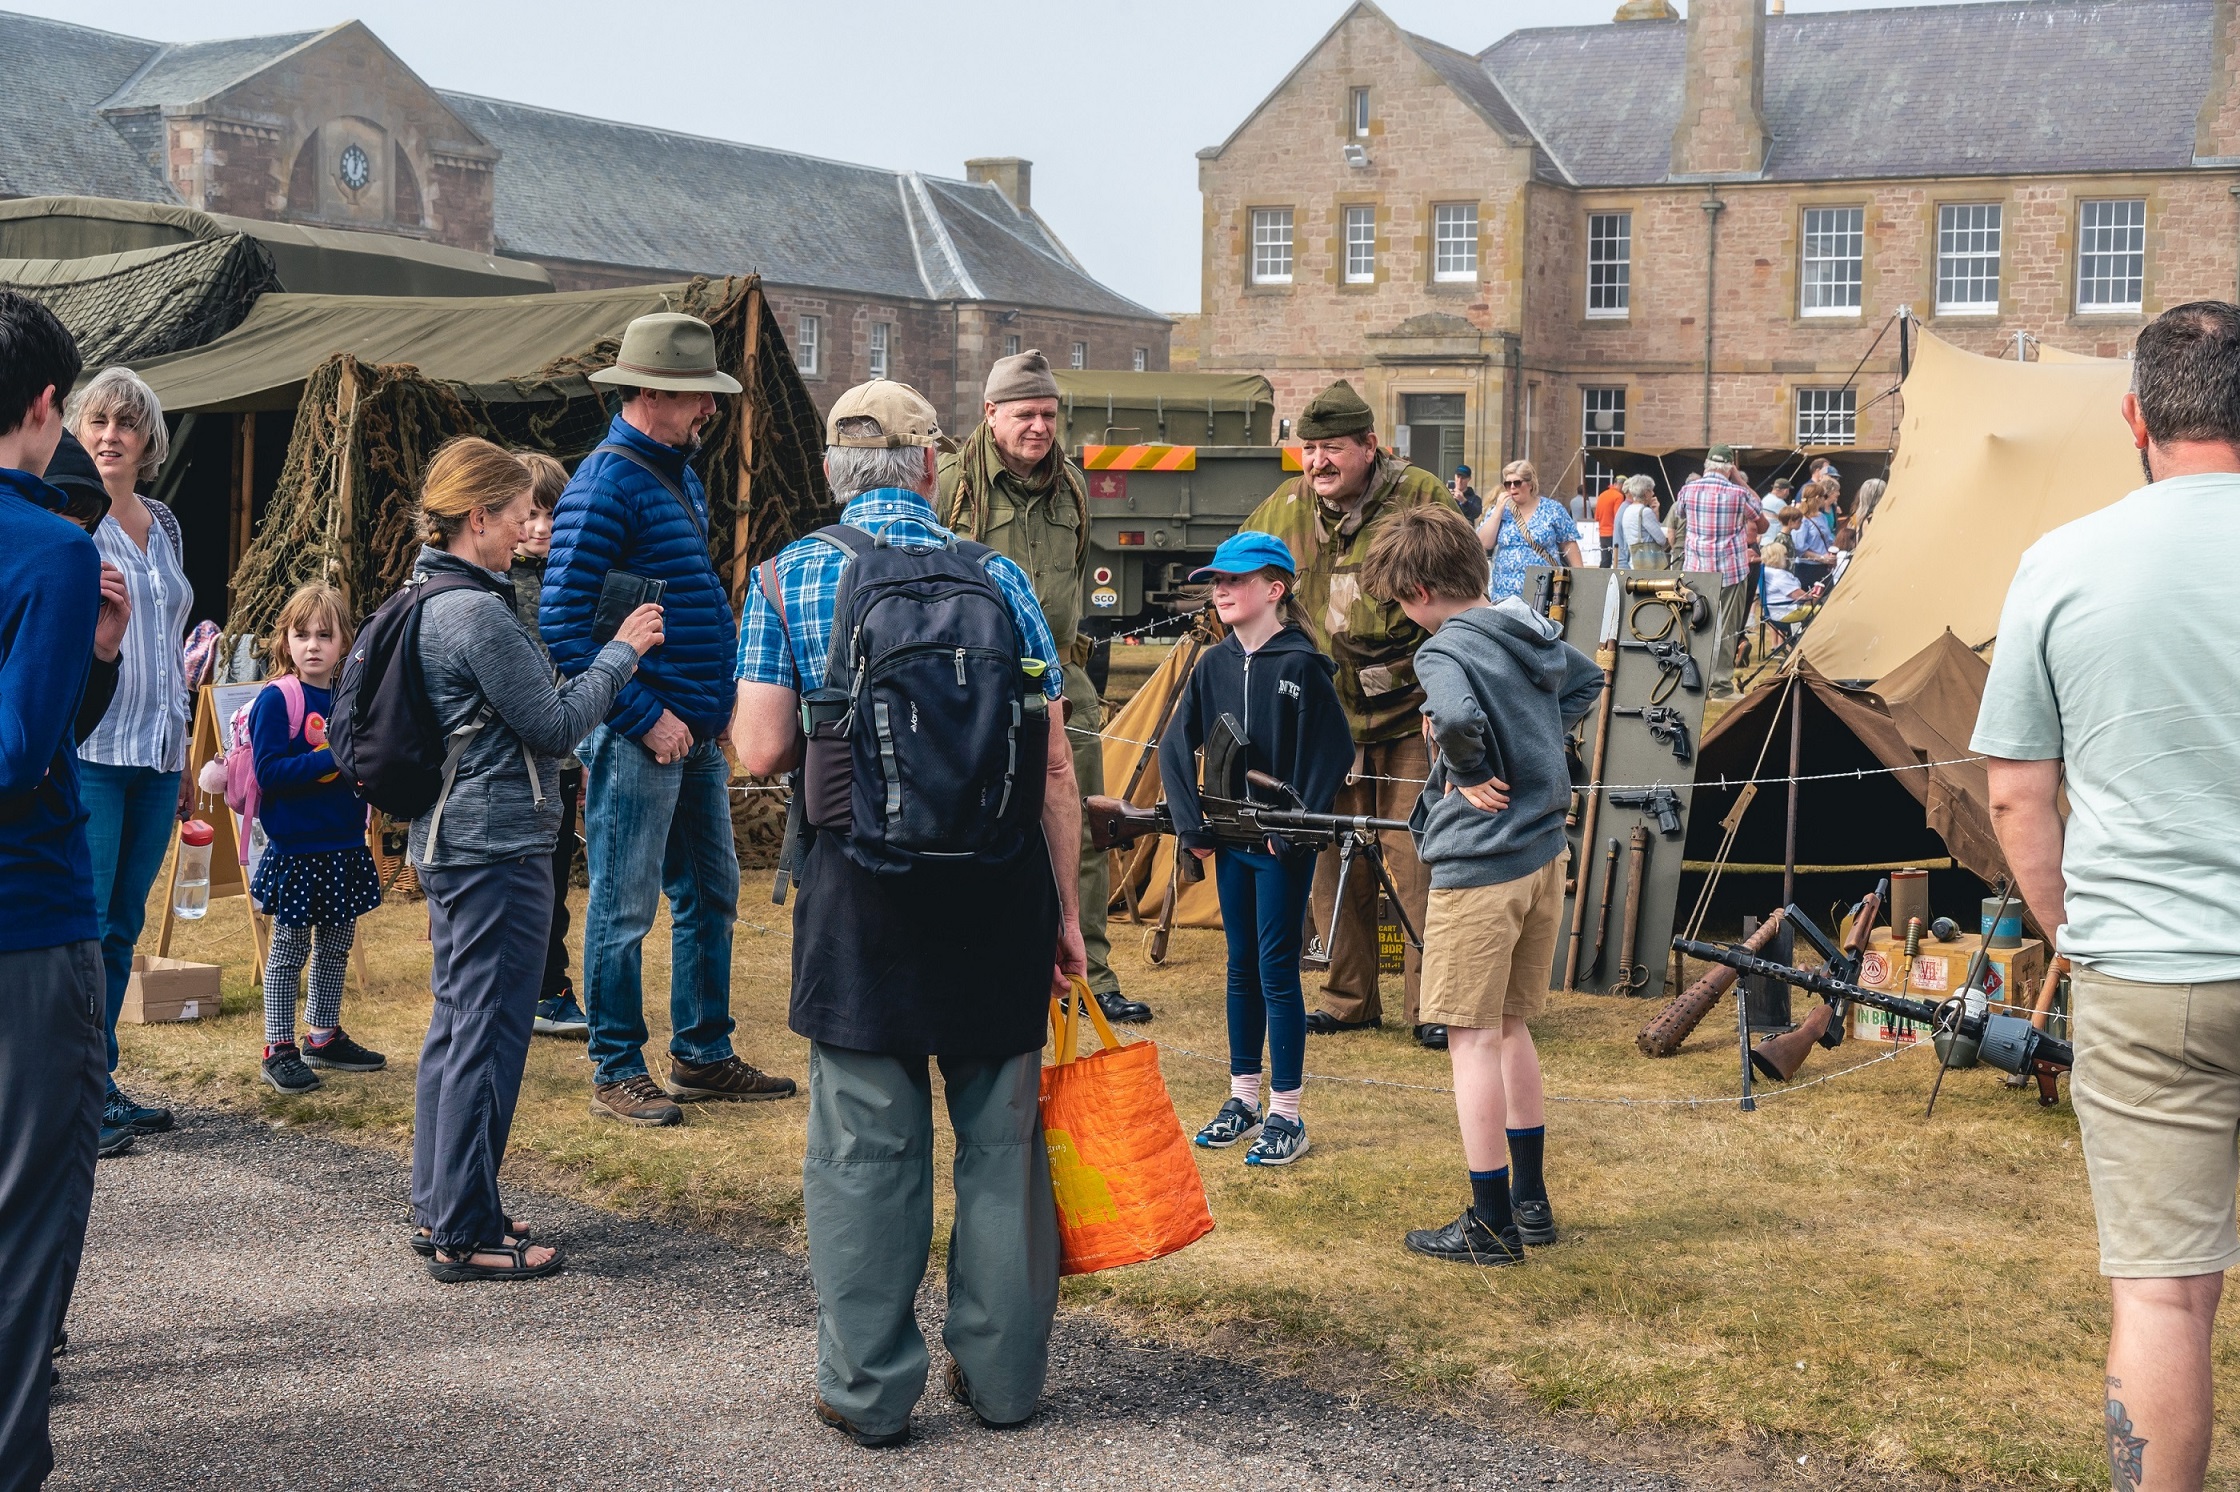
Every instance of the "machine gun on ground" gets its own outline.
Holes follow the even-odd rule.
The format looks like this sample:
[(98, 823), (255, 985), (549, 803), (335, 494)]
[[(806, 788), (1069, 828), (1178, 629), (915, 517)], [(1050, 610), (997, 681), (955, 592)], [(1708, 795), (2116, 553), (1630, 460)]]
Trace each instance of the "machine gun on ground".
[[(1399, 820), (1308, 812), (1295, 788), (1272, 775), (1245, 768), (1244, 735), (1234, 715), (1220, 717), (1205, 744), (1201, 813), (1206, 831), (1221, 845), (1264, 854), (1271, 839), (1280, 839), (1293, 848), (1319, 852), (1335, 845), (1340, 856), (1334, 907), (1343, 910), (1347, 881), (1356, 859), (1366, 859), (1391, 904), (1407, 943), (1421, 951), (1421, 940), (1383, 858), (1380, 833), (1409, 831), (1408, 824)], [(1173, 835), (1171, 808), (1163, 801), (1146, 809), (1106, 795), (1083, 799), (1091, 846), (1103, 851), (1128, 846), (1149, 835)], [(1330, 937), (1314, 939), (1301, 962), (1311, 967), (1327, 967), (1333, 952), (1334, 927)], [(1196, 856), (1177, 846), (1177, 862), (1187, 880), (1202, 880), (1204, 872)], [(1274, 805), (1248, 795), (1255, 789), (1280, 801)]]

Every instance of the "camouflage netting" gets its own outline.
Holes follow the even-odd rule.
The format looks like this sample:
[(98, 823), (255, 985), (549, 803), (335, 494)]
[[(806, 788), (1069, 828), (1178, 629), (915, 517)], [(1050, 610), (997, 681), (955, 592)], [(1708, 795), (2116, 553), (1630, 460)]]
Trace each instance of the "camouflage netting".
[(81, 260), (0, 260), (0, 287), (19, 291), (49, 307), (76, 338), (88, 372), (113, 364), (199, 347), (236, 328), (261, 294), (281, 288), (269, 252), (254, 239), (239, 233)]
[[(613, 363), (619, 337), (568, 355), (496, 389), (430, 380), (409, 364), (370, 365), (340, 354), (313, 371), (298, 408), (285, 462), (256, 534), (235, 572), (224, 646), (229, 653), (237, 636), (262, 636), (294, 588), (321, 577), (341, 585), (362, 617), (406, 579), (420, 544), (415, 499), (425, 465), (444, 440), (476, 434), (513, 448), (545, 450), (572, 466), (604, 437), (610, 410), (582, 375)], [(822, 472), (822, 425), (781, 332), (752, 279), (692, 280), (679, 309), (701, 317), (715, 329), (719, 365), (745, 385), (743, 397), (722, 399), (694, 463), (711, 499), (710, 552), (728, 585), (742, 553), (749, 566), (836, 516)], [(783, 800), (778, 793), (735, 794), (735, 830), (743, 864), (770, 863), (782, 832)], [(733, 542), (740, 523), (741, 410), (753, 417), (752, 469), (740, 548)], [(753, 359), (747, 356), (750, 311), (760, 313)]]

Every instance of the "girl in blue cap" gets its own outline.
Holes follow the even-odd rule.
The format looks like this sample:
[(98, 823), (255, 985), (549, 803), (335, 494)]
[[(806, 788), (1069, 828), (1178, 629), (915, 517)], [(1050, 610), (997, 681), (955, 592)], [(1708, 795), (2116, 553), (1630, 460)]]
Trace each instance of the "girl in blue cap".
[[(1305, 910), (1313, 879), (1314, 855), (1274, 838), (1251, 848), (1216, 843), (1203, 818), (1196, 755), (1223, 716), (1233, 716), (1244, 739), (1244, 765), (1290, 784), (1308, 812), (1328, 813), (1354, 755), (1351, 732), (1332, 681), (1335, 664), (1317, 649), (1293, 593), (1296, 565), (1284, 543), (1270, 534), (1243, 531), (1226, 540), (1191, 580), (1211, 580), (1215, 609), (1228, 634), (1200, 657), (1159, 746), (1161, 772), (1180, 852), (1212, 859), (1228, 948), (1227, 998), (1232, 1095), (1195, 1138), (1200, 1147), (1227, 1148), (1250, 1139), (1249, 1165), (1289, 1165), (1309, 1150), (1300, 1107), (1306, 1013), (1299, 975)], [(1295, 808), (1301, 805), (1241, 783), (1232, 790), (1268, 807)], [(1273, 1070), (1268, 1112), (1263, 1122), (1260, 1103), (1264, 1041)]]

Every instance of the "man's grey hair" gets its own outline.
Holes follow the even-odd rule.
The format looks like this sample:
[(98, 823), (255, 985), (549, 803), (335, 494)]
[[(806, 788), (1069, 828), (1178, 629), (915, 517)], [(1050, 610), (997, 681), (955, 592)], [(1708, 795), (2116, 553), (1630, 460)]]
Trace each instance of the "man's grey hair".
[[(927, 446), (910, 445), (895, 447), (826, 447), (825, 468), (834, 499), (842, 504), (864, 493), (883, 488), (899, 488), (923, 492), (928, 486), (925, 466)], [(842, 420), (841, 435), (875, 435), (881, 433), (876, 420)]]
[(1653, 478), (1645, 474), (1638, 473), (1625, 479), (1621, 484), (1621, 492), (1628, 498), (1638, 501), (1647, 499), (1654, 493), (1655, 483)]
[(158, 397), (139, 375), (122, 365), (106, 368), (67, 399), (63, 421), (75, 436), (84, 418), (99, 413), (141, 432), (147, 442), (136, 477), (139, 484), (152, 482), (169, 453), (169, 436)]

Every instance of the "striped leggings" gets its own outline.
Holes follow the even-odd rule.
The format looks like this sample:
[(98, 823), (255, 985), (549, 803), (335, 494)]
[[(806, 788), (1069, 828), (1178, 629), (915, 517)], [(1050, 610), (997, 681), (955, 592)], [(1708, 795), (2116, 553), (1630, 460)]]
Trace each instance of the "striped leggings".
[(355, 921), (337, 925), (303, 926), (274, 925), (263, 982), (267, 1045), (292, 1044), (295, 1040), (295, 1012), (299, 981), (308, 960), (310, 964), (309, 990), (304, 1022), (314, 1030), (338, 1027), (349, 953), (354, 941)]

